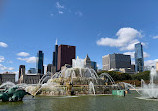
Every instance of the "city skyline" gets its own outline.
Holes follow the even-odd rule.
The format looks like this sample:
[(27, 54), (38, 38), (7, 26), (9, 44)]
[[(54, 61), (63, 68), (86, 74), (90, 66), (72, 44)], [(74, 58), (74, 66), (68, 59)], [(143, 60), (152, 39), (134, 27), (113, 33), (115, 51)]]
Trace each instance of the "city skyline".
[[(125, 2), (125, 6), (118, 2), (104, 1), (95, 2), (93, 5), (92, 5), (85, 1), (85, 5), (79, 1), (75, 1), (74, 6), (70, 5), (72, 1), (50, 1), (44, 2), (40, 0), (40, 2), (34, 1), (26, 1), (20, 2), (20, 0), (15, 0), (14, 2), (12, 1), (5, 2), (0, 12), (0, 72), (10, 71), (14, 72), (18, 71), (18, 67), (22, 64), (26, 65), (27, 70), (32, 67), (36, 67), (36, 53), (40, 50), (44, 51), (45, 56), (44, 61), (44, 65), (52, 63), (52, 53), (55, 49), (54, 45), (57, 38), (58, 40), (58, 44), (64, 44), (76, 46), (76, 55), (83, 59), (87, 53), (91, 59), (97, 62), (100, 68), (102, 68), (102, 56), (109, 54), (118, 53), (123, 53), (129, 55), (133, 58), (134, 56), (134, 44), (140, 42), (143, 44), (144, 50), (145, 65), (152, 65), (158, 61), (158, 54), (156, 51), (156, 47), (158, 39), (158, 32), (157, 34), (158, 24), (156, 19), (158, 16), (155, 15), (157, 8), (155, 7), (158, 2), (152, 3), (145, 2), (139, 10), (139, 5), (135, 3), (135, 1), (129, 3)], [(148, 4), (152, 4), (153, 7), (148, 6)], [(135, 9), (130, 10), (134, 5)], [(94, 11), (95, 11), (95, 14), (89, 12)], [(120, 11), (119, 16), (116, 12)], [(25, 8), (29, 5), (29, 9)], [(115, 7), (112, 11), (111, 7)], [(95, 4), (96, 9), (94, 9), (94, 4)], [(146, 9), (147, 6), (151, 9)], [(124, 7), (128, 10), (123, 10)], [(134, 60), (132, 58), (132, 63)]]

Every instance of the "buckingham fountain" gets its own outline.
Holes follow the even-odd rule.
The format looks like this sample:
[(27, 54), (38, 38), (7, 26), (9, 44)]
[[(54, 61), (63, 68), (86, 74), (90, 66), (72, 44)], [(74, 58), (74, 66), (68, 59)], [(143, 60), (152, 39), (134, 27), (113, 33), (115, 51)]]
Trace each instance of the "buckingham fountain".
[[(77, 58), (76, 60), (73, 60), (72, 67), (66, 67), (62, 70), (61, 71), (56, 73), (48, 79), (47, 76), (43, 77), (40, 81), (38, 85), (34, 86), (28, 86), (26, 89), (26, 91), (35, 96), (36, 95), (38, 94), (43, 95), (57, 96), (74, 95), (87, 95), (106, 94), (111, 94), (113, 89), (117, 89), (117, 87), (113, 79), (109, 74), (105, 73), (104, 73), (99, 76), (97, 74), (94, 69), (86, 67), (85, 68), (84, 61), (85, 60)], [(43, 84), (43, 80), (44, 82), (46, 78), (47, 79), (49, 80), (47, 82)]]

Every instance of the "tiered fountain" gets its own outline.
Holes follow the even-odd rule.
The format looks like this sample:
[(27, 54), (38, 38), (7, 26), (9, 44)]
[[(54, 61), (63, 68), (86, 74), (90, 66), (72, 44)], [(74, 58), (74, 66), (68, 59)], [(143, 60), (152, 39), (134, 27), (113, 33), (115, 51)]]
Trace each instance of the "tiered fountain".
[[(112, 90), (115, 86), (113, 84), (115, 83), (111, 76), (110, 75), (105, 73), (98, 77), (97, 73), (93, 69), (85, 67), (84, 62), (84, 60), (78, 58), (75, 60), (73, 60), (73, 63), (72, 68), (68, 68), (66, 67), (62, 70), (53, 75), (47, 82), (47, 83), (36, 85), (38, 86), (29, 86), (29, 88), (26, 88), (27, 92), (31, 93), (33, 95), (39, 94), (44, 95), (58, 96), (61, 95), (74, 95), (93, 94), (111, 94)], [(39, 80), (42, 81), (44, 80)], [(43, 79), (45, 79), (44, 77)]]

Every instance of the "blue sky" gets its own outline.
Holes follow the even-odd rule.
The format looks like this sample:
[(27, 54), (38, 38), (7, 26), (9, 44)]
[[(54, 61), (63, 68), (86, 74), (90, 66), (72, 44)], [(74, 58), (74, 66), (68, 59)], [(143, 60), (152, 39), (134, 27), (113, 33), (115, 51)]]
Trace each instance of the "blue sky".
[(146, 65), (154, 65), (157, 60), (158, 62), (158, 53), (157, 48), (158, 44), (158, 1), (156, 0), (99, 0), (31, 0), (2, 0), (5, 2), (0, 2), (0, 72), (9, 71), (13, 72), (17, 71), (20, 64), (26, 65), (26, 68), (34, 67), (36, 66), (35, 59), (38, 50), (42, 50), (44, 53), (44, 64), (52, 63), (52, 53), (54, 50), (54, 45), (57, 38), (58, 40), (58, 44), (62, 44), (75, 45), (77, 49), (76, 55), (81, 58), (85, 58), (86, 54), (88, 53), (91, 59), (98, 62), (99, 68), (102, 68), (102, 56), (113, 53), (123, 53), (133, 55), (134, 44), (141, 41), (144, 46), (144, 50), (145, 62)]

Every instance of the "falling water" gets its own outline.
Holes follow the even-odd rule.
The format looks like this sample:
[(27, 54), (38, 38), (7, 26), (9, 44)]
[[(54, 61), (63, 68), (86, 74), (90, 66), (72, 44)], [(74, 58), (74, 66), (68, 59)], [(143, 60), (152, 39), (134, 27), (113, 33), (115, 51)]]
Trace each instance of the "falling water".
[(89, 93), (92, 93), (93, 92), (94, 96), (96, 94), (95, 91), (94, 85), (92, 81), (90, 81), (89, 86)]
[(153, 67), (150, 72), (150, 83), (149, 84), (145, 84), (144, 80), (141, 80), (141, 85), (142, 93), (143, 97), (148, 98), (158, 98), (158, 85), (154, 84), (154, 80), (157, 76), (157, 73), (155, 69)]
[(75, 68), (84, 68), (85, 67), (84, 64), (84, 60), (83, 59), (79, 59), (78, 55), (77, 58), (78, 59), (73, 59), (72, 62), (72, 67)]
[(0, 88), (7, 88), (15, 86), (15, 84), (11, 82), (7, 81), (9, 82), (6, 82), (1, 85), (0, 84)]
[(123, 82), (119, 82), (122, 83), (125, 85), (125, 90), (128, 90), (129, 88), (134, 89), (137, 93), (141, 95), (141, 93), (137, 90), (139, 89), (137, 89), (131, 84)]

